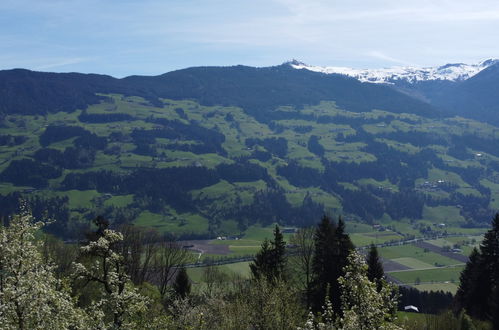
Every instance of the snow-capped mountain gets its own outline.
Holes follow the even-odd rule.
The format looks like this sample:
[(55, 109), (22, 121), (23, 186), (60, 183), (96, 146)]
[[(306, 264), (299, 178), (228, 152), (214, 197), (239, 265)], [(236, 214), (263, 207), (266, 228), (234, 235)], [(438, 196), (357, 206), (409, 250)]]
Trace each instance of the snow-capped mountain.
[(423, 68), (404, 66), (398, 66), (390, 68), (372, 69), (357, 69), (353, 68), (328, 66), (328, 67), (313, 66), (294, 60), (286, 63), (296, 69), (302, 69), (329, 74), (341, 74), (356, 78), (362, 82), (392, 84), (405, 81), (411, 83), (422, 81), (438, 80), (457, 81), (462, 81), (472, 77), (492, 65), (499, 63), (499, 59), (489, 59), (476, 64), (465, 64), (461, 63), (453, 64), (448, 64), (437, 67), (423, 67)]

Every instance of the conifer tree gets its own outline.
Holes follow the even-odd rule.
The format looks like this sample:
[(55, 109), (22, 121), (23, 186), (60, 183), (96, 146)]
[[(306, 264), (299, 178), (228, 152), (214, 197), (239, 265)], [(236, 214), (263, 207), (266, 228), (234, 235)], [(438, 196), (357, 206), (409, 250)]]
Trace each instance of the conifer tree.
[(491, 297), (489, 301), (490, 301), (491, 321), (492, 321), (493, 329), (499, 329), (499, 287), (497, 284), (492, 291)]
[(285, 277), (285, 273), (287, 261), (286, 255), (286, 244), (283, 239), (283, 235), (277, 225), (274, 231), (274, 239), (271, 241), (265, 239), (259, 252), (255, 256), (254, 260), (250, 265), (250, 269), (254, 278), (257, 279), (265, 278), (269, 281), (273, 281), (277, 279), (282, 279)]
[(262, 243), (261, 248), (254, 257), (253, 261), (250, 265), (250, 269), (254, 278), (259, 279), (264, 276), (267, 277), (271, 273), (270, 269), (272, 250), (270, 243), (268, 239), (264, 239)]
[[(480, 285), (480, 277), (487, 277), (482, 275), (482, 262), (480, 253), (475, 247), (469, 256), (469, 260), (466, 265), (460, 276), (460, 283), (455, 298), (458, 309), (464, 309), (471, 315), (475, 317), (484, 318), (485, 316), (484, 312), (486, 311), (487, 299), (483, 299), (483, 291), (487, 289), (486, 285)], [(485, 284), (488, 282), (485, 278)]]
[(382, 286), (382, 282), (381, 281), (384, 277), (384, 272), (382, 264), (376, 246), (372, 243), (367, 259), (368, 270), (367, 275), (369, 280), (377, 285), (377, 290), (380, 291)]
[(316, 312), (320, 310), (324, 304), (327, 293), (328, 284), (329, 284), (333, 276), (333, 251), (334, 233), (336, 229), (335, 223), (327, 216), (323, 216), (318, 226), (314, 237), (315, 243), (315, 250), (312, 265), (312, 273), (313, 277), (311, 287), (312, 285), (312, 299), (311, 304), (314, 311)]
[(475, 249), (471, 252), (470, 258), (461, 274), (460, 281), (460, 285), (456, 294), (456, 304), (459, 309), (464, 309), (473, 317), (485, 320), (494, 320), (497, 309), (497, 287), (499, 287), (499, 214), (496, 214), (492, 222), (492, 227), (485, 235), (480, 247), (480, 251)]
[(341, 307), (340, 295), (341, 296), (338, 278), (344, 274), (343, 268), (348, 264), (348, 257), (350, 252), (354, 247), (349, 237), (345, 232), (345, 224), (340, 217), (338, 225), (327, 216), (323, 217), (317, 228), (315, 236), (315, 250), (312, 268), (313, 272), (312, 289), (312, 307), (314, 311), (319, 311), (324, 304), (326, 295), (329, 294), (334, 312), (339, 312)]
[[(479, 311), (480, 318), (492, 319), (493, 315), (492, 305), (494, 292), (496, 287), (499, 286), (499, 214), (496, 214), (492, 222), (492, 227), (484, 236), (484, 238), (480, 246), (481, 264), (479, 275), (480, 276), (475, 287), (475, 290), (483, 294), (481, 302), (477, 301), (478, 306), (483, 306), (483, 310)], [(482, 315), (485, 311), (486, 315)]]
[(354, 248), (354, 246), (350, 239), (349, 235), (345, 233), (345, 224), (341, 217), (339, 217), (337, 227), (334, 235), (337, 242), (334, 261), (334, 269), (335, 271), (333, 279), (330, 284), (331, 292), (331, 301), (333, 306), (336, 310), (340, 310), (341, 304), (341, 290), (338, 278), (345, 275), (345, 268), (349, 263), (349, 257), (351, 253)]
[(182, 298), (186, 298), (190, 293), (191, 289), (191, 284), (186, 270), (185, 267), (181, 267), (179, 270), (174, 283), (173, 288), (177, 295)]
[(285, 276), (286, 267), (287, 263), (286, 250), (286, 243), (283, 238), (283, 236), (278, 225), (275, 226), (274, 233), (274, 240), (270, 243), (272, 243), (273, 250), (272, 257), (273, 255), (272, 266), (274, 269), (274, 277), (283, 279)]

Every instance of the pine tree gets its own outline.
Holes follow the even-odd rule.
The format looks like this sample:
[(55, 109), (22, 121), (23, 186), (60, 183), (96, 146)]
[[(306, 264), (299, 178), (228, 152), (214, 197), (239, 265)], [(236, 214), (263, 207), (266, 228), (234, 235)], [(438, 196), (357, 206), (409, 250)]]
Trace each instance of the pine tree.
[(283, 235), (277, 225), (274, 231), (274, 239), (271, 241), (265, 238), (260, 250), (256, 255), (253, 261), (250, 265), (250, 269), (254, 278), (259, 279), (264, 278), (269, 281), (273, 281), (277, 279), (284, 279), (287, 263), (285, 243), (283, 239)]
[(492, 227), (485, 235), (480, 247), (482, 257), (491, 278), (495, 282), (499, 282), (499, 214), (496, 214), (492, 222)]
[(459, 309), (465, 309), (473, 317), (484, 320), (494, 320), (499, 300), (497, 296), (497, 287), (499, 287), (499, 214), (496, 214), (492, 222), (492, 227), (485, 235), (480, 247), (480, 251), (474, 249), (467, 264), (460, 277), (460, 285), (456, 294), (456, 304)]
[(173, 288), (177, 295), (182, 298), (186, 298), (190, 293), (191, 289), (191, 284), (186, 270), (185, 267), (181, 267), (179, 270), (174, 283)]
[(354, 248), (354, 246), (350, 239), (349, 235), (345, 233), (345, 224), (341, 217), (339, 217), (338, 224), (334, 234), (335, 239), (337, 243), (336, 248), (334, 259), (334, 271), (333, 279), (330, 283), (330, 290), (331, 302), (333, 305), (333, 309), (340, 310), (341, 306), (341, 290), (338, 278), (345, 275), (345, 269), (349, 264), (349, 257), (351, 253)]
[[(492, 221), (492, 227), (485, 235), (480, 247), (481, 262), (480, 277), (477, 282), (478, 291), (486, 295), (482, 296), (481, 302), (477, 301), (483, 308), (479, 316), (483, 318), (492, 319), (493, 313), (492, 308), (493, 294), (495, 287), (499, 286), (499, 214), (497, 213)], [(483, 315), (484, 311), (487, 315)]]
[(270, 243), (268, 239), (264, 239), (260, 249), (255, 256), (252, 263), (250, 265), (250, 269), (254, 278), (259, 279), (263, 277), (268, 278), (270, 273), (272, 254), (272, 249)]
[(277, 224), (274, 230), (274, 240), (270, 243), (272, 243), (273, 251), (272, 256), (273, 258), (272, 263), (272, 267), (274, 270), (274, 276), (277, 278), (283, 279), (285, 276), (286, 267), (287, 263), (286, 250), (286, 243), (283, 239), (283, 236)]
[(382, 285), (382, 281), (381, 281), (384, 277), (384, 272), (382, 264), (376, 246), (372, 243), (367, 259), (368, 270), (367, 274), (368, 278), (371, 282), (376, 283), (378, 292), (381, 290)]
[(312, 265), (312, 273), (313, 277), (311, 287), (312, 285), (312, 298), (311, 305), (314, 311), (316, 312), (320, 310), (324, 304), (327, 293), (328, 284), (333, 276), (333, 249), (334, 233), (336, 229), (336, 225), (331, 220), (328, 216), (323, 216), (318, 226), (314, 237), (315, 245), (315, 250)]
[(460, 276), (460, 283), (455, 298), (458, 309), (464, 309), (468, 313), (474, 317), (480, 318), (482, 319), (486, 317), (485, 312), (487, 309), (487, 299), (483, 299), (483, 292), (488, 290), (487, 285), (488, 280), (485, 278), (489, 275), (482, 273), (482, 262), (480, 253), (475, 247), (471, 253), (468, 261)]
[(354, 248), (354, 246), (348, 234), (345, 233), (346, 229), (345, 228), (345, 224), (341, 217), (339, 217), (337, 228), (335, 232), (335, 236), (338, 242), (338, 246), (339, 248), (338, 253), (339, 259), (338, 257), (339, 266), (341, 270), (341, 273), (343, 273), (343, 268), (348, 265), (348, 259), (351, 252)]
[(340, 218), (337, 226), (328, 216), (324, 216), (318, 226), (315, 236), (315, 250), (312, 268), (313, 272), (312, 289), (312, 307), (314, 311), (319, 311), (324, 304), (326, 295), (329, 294), (334, 312), (340, 311), (341, 305), (340, 296), (341, 296), (338, 278), (344, 274), (344, 268), (348, 263), (348, 255), (354, 247), (349, 237), (345, 232), (345, 225), (342, 219)]
[(491, 297), (489, 301), (490, 303), (491, 319), (493, 327), (493, 329), (499, 329), (499, 286), (496, 285), (493, 289), (491, 295)]

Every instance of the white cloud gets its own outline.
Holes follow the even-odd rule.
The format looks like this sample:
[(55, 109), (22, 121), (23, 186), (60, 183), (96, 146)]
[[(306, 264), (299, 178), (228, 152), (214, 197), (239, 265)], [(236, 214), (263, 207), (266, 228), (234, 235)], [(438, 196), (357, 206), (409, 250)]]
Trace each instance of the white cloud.
[(366, 56), (367, 55), (374, 58), (398, 64), (415, 66), (419, 66), (409, 61), (408, 61), (392, 57), (387, 55), (382, 52), (374, 50), (371, 51), (367, 52)]
[(63, 67), (65, 66), (77, 64), (90, 61), (97, 59), (95, 58), (74, 57), (76, 58), (61, 58), (51, 59), (51, 62), (49, 63), (42, 64), (35, 67), (34, 66), (34, 70), (39, 70), (43, 71), (44, 70)]

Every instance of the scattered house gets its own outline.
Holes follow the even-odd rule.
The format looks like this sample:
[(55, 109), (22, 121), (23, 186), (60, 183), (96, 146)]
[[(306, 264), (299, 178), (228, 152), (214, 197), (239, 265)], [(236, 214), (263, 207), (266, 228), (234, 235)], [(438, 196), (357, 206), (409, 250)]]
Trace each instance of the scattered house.
[(296, 232), (296, 228), (284, 228), (282, 231), (282, 233), (292, 233), (292, 234)]
[(437, 227), (442, 228), (446, 227), (446, 224), (445, 223), (441, 223), (437, 225)]
[(412, 312), (419, 312), (419, 310), (416, 306), (412, 305), (407, 305), (409, 306), (405, 306), (404, 309), (405, 311)]
[(457, 248), (453, 248), (451, 251), (451, 252), (456, 253), (461, 253), (462, 251), (462, 249)]

